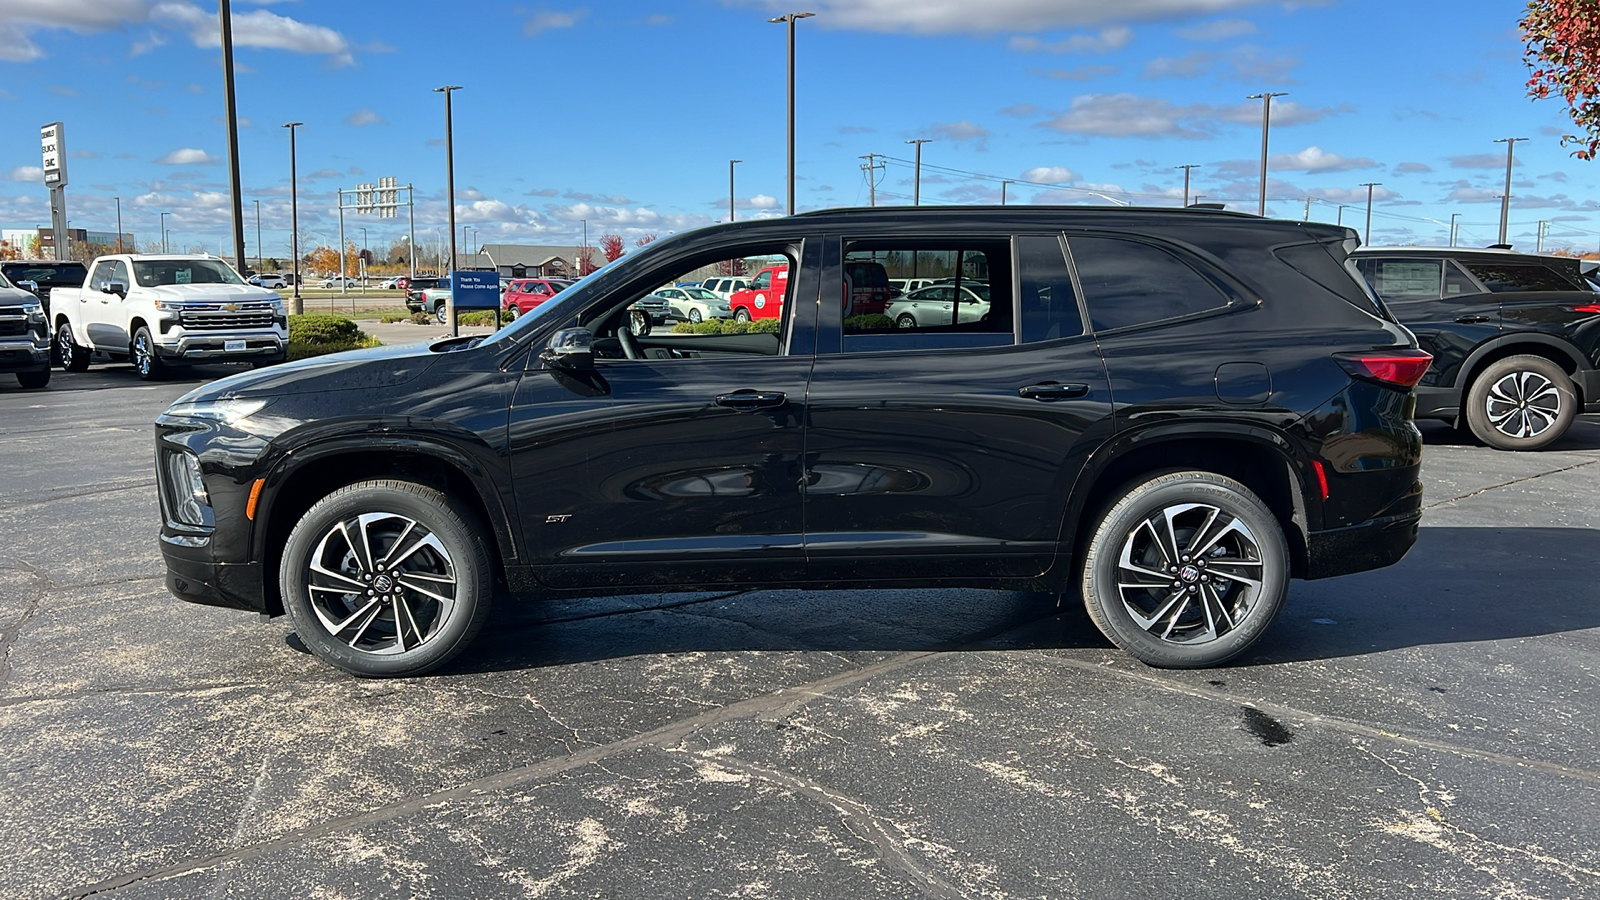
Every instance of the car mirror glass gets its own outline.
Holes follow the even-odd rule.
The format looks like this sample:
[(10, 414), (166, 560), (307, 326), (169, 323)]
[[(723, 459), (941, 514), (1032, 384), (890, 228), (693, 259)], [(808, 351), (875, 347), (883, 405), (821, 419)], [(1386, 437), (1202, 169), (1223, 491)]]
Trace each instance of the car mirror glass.
[(593, 335), (587, 328), (570, 328), (555, 332), (540, 355), (541, 361), (550, 366), (567, 369), (586, 369), (594, 366)]
[(125, 284), (118, 282), (110, 282), (105, 287), (105, 292), (121, 296), (125, 296), (127, 289)]

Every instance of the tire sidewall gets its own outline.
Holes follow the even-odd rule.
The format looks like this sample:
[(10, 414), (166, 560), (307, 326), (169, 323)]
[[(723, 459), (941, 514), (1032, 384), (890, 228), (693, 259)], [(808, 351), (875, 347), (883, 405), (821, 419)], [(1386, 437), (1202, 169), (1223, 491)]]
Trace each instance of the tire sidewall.
[[(1480, 440), (1495, 449), (1529, 451), (1541, 449), (1559, 440), (1576, 419), (1578, 401), (1569, 376), (1554, 362), (1539, 356), (1519, 355), (1497, 361), (1486, 368), (1475, 378), (1468, 392), (1466, 418), (1470, 431)], [(1489, 422), (1486, 402), (1490, 388), (1507, 375), (1516, 372), (1533, 372), (1552, 381), (1561, 398), (1561, 410), (1552, 426), (1537, 436), (1526, 438), (1515, 438), (1501, 432)]]
[[(1290, 569), (1287, 543), (1277, 517), (1244, 485), (1220, 475), (1201, 472), (1178, 472), (1161, 475), (1130, 486), (1102, 515), (1092, 535), (1079, 572), (1085, 607), (1106, 637), (1147, 664), (1163, 668), (1199, 668), (1217, 665), (1242, 654), (1266, 632), (1278, 615), (1288, 592)], [(1243, 520), (1255, 536), (1263, 561), (1263, 589), (1244, 622), (1217, 640), (1189, 647), (1164, 641), (1141, 629), (1123, 606), (1116, 577), (1122, 546), (1133, 528), (1163, 508), (1183, 503), (1202, 503), (1215, 506)]]
[[(132, 362), (141, 379), (148, 380), (157, 380), (163, 373), (163, 364), (156, 352), (153, 339), (147, 327), (142, 326), (135, 331), (129, 350)], [(141, 354), (139, 350), (141, 337), (146, 348), (143, 355), (145, 364), (141, 364)]]
[(63, 322), (59, 327), (57, 333), (57, 353), (60, 359), (60, 365), (65, 371), (76, 372), (81, 372), (89, 368), (88, 351), (77, 345), (70, 324)]
[[(279, 572), (280, 590), (284, 608), (300, 640), (321, 660), (352, 674), (367, 677), (417, 676), (444, 664), (466, 647), (481, 626), (490, 605), (493, 582), (487, 551), (472, 519), (459, 513), (439, 491), (407, 482), (377, 481), (360, 483), (340, 489), (314, 504), (294, 527), (285, 546)], [(457, 579), (456, 607), (445, 627), (421, 648), (394, 656), (378, 656), (358, 651), (330, 636), (312, 610), (303, 574), (320, 539), (339, 521), (365, 512), (390, 512), (412, 517), (439, 537), (450, 555)]]

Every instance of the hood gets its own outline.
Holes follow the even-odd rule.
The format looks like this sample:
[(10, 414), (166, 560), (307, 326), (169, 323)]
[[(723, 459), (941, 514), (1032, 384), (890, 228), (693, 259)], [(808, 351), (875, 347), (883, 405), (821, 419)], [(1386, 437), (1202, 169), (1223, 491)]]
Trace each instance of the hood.
[(28, 305), (38, 303), (39, 299), (33, 294), (24, 289), (12, 287), (0, 287), (0, 304), (8, 305)]
[(431, 350), (429, 343), (413, 343), (349, 351), (310, 358), (237, 374), (203, 385), (183, 396), (178, 402), (225, 399), (270, 397), (294, 393), (387, 389), (412, 381), (437, 361), (440, 355)]
[(139, 289), (165, 302), (191, 301), (208, 302), (263, 302), (282, 299), (275, 291), (251, 285), (211, 284), (191, 284), (187, 285), (166, 285)]

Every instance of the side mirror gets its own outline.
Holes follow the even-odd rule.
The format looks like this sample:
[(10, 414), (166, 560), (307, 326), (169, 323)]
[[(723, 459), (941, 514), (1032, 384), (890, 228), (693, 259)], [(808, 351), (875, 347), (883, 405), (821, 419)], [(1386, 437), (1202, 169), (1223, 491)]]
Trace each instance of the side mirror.
[(637, 309), (629, 309), (629, 329), (635, 336), (646, 336), (650, 334), (652, 326), (651, 316), (647, 312)]
[(17, 286), (22, 289), (29, 291), (37, 296), (40, 290), (37, 282), (30, 280), (22, 280), (17, 282)]
[(127, 288), (125, 284), (118, 282), (111, 282), (106, 285), (105, 292), (114, 294), (124, 298), (127, 292)]
[(581, 328), (559, 330), (553, 334), (546, 347), (540, 354), (540, 360), (548, 366), (566, 369), (589, 369), (594, 367), (593, 336), (589, 329)]

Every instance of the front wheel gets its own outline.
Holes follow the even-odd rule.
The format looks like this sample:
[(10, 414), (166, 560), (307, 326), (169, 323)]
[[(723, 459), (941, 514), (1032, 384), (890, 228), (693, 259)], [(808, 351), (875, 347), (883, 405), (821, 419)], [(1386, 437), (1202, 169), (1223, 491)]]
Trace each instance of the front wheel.
[(751, 316), (748, 309), (741, 307), (736, 310), (734, 314), (734, 319), (736, 322), (747, 323), (751, 321)]
[(1221, 664), (1248, 649), (1275, 620), (1287, 594), (1290, 571), (1287, 543), (1277, 517), (1243, 484), (1213, 472), (1183, 471), (1160, 474), (1129, 486), (1097, 521), (1079, 572), (1087, 611), (1104, 636), (1148, 665), (1165, 668), (1200, 668)]
[(294, 527), (285, 546), (279, 576), (283, 603), (298, 636), (318, 658), (349, 673), (370, 677), (416, 676), (443, 665), (470, 644), (488, 616), (494, 581), (488, 550), (475, 518), (454, 506), (442, 492), (411, 482), (376, 479), (338, 489), (313, 505)]
[(51, 378), (51, 370), (47, 368), (43, 370), (28, 372), (18, 372), (16, 376), (20, 386), (25, 389), (39, 389), (47, 386)]
[(1468, 390), (1466, 417), (1469, 428), (1476, 437), (1493, 448), (1504, 450), (1538, 450), (1552, 444), (1565, 434), (1575, 419), (1578, 404), (1571, 380), (1562, 368), (1546, 358), (1532, 355), (1516, 355), (1497, 361), (1481, 371)]
[(77, 345), (74, 341), (70, 325), (62, 320), (57, 329), (55, 345), (57, 357), (62, 368), (69, 372), (80, 373), (88, 369), (90, 362), (90, 351)]
[(513, 304), (506, 307), (506, 312), (508, 312), (512, 320), (517, 319), (521, 314), (521, 310), (519, 306)]
[(155, 346), (148, 327), (142, 326), (134, 333), (131, 348), (132, 361), (141, 380), (157, 380), (163, 376), (166, 367), (155, 351)]

